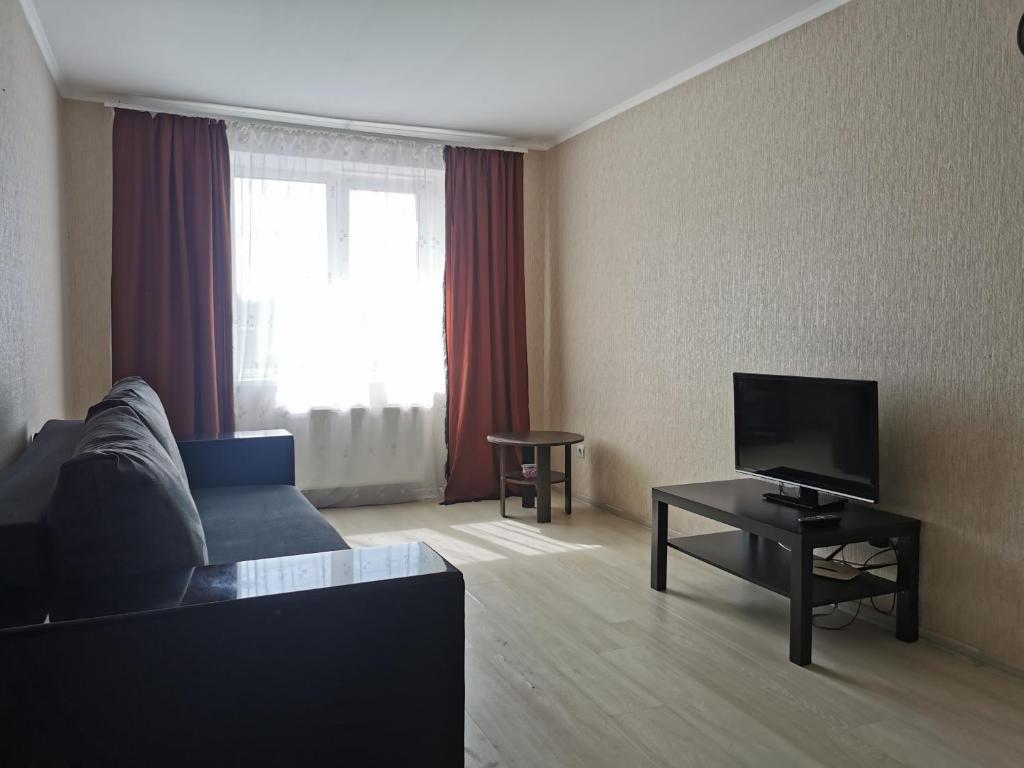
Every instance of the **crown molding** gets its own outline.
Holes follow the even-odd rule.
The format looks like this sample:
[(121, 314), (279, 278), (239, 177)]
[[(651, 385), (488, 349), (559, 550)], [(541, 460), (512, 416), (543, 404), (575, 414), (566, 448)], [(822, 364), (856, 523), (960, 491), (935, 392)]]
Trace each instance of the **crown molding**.
[(33, 0), (20, 0), (20, 5), (49, 71), (52, 79), (59, 93), (64, 96), (62, 85), (62, 75), (55, 56), (35, 7)]
[(846, 4), (850, 0), (820, 0), (811, 6), (600, 113), (549, 139), (522, 140), (507, 136), (421, 126), (363, 121), (334, 117), (201, 102), (84, 92), (64, 87), (62, 75), (32, 0), (20, 0), (21, 6), (59, 93), (64, 98), (103, 103), (107, 106), (225, 119), (238, 119), (425, 140), (478, 148), (521, 152), (550, 149), (633, 108)]
[(325, 116), (203, 102), (72, 91), (64, 94), (65, 98), (102, 103), (107, 107), (176, 114), (187, 116), (234, 120), (246, 120), (283, 125), (290, 125), (421, 140), (482, 149), (492, 149), (524, 153), (532, 149), (540, 149), (541, 145), (507, 136), (431, 127), (355, 120)]
[(559, 134), (548, 146), (554, 146), (578, 135), (727, 62), (846, 4), (850, 0), (820, 0), (819, 2), (718, 53), (638, 94)]

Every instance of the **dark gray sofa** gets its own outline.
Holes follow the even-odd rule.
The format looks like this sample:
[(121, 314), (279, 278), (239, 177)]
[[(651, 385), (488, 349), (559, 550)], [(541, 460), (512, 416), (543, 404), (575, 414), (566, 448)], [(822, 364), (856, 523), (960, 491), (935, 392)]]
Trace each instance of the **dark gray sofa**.
[[(289, 433), (279, 430), (237, 433), (179, 443), (193, 496), (205, 533), (210, 565), (349, 548), (339, 534), (294, 486), (294, 443)], [(41, 591), (47, 576), (47, 545), (44, 519), (61, 465), (71, 457), (85, 425), (81, 420), (51, 420), (45, 424), (18, 462), (0, 471), (0, 598), (5, 604), (0, 612), (0, 625), (42, 619), (45, 615)], [(234, 475), (226, 478), (232, 485), (217, 484), (217, 466)], [(278, 477), (268, 476), (261, 464), (279, 467)], [(195, 475), (201, 487), (190, 481)]]
[(294, 446), (287, 432), (240, 433), (179, 442), (178, 447), (205, 536), (208, 565), (135, 573), (57, 573), (45, 518), (61, 465), (71, 456), (82, 435), (83, 422), (48, 421), (19, 461), (0, 472), (0, 751), (1, 765), (132, 765), (295, 764), (315, 760), (332, 764), (461, 765), (464, 697), (464, 583), (460, 572), (423, 545), (353, 551), (294, 486)]

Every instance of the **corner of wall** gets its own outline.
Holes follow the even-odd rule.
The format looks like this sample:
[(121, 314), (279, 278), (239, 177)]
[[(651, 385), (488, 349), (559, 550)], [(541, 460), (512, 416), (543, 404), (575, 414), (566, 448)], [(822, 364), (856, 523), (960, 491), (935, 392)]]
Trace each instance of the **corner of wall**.
[(61, 139), (65, 170), (64, 185), (64, 221), (63, 238), (67, 276), (67, 329), (70, 353), (69, 380), (69, 410), (72, 416), (80, 418), (91, 404), (103, 396), (111, 384), (110, 313), (110, 295), (112, 216), (112, 110), (97, 103), (63, 99), (61, 105)]
[(547, 223), (546, 174), (546, 152), (532, 150), (524, 156), (524, 249), (526, 291), (527, 336), (531, 422), (532, 428), (544, 428), (551, 425), (547, 384), (550, 325), (547, 317), (548, 305), (547, 298), (548, 268), (546, 243)]

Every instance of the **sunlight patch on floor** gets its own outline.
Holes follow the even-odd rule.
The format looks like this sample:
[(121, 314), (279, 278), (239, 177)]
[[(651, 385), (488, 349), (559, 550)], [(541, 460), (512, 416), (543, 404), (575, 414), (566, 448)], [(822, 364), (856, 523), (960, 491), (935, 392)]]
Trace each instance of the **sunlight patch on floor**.
[(508, 520), (465, 524), (450, 526), (455, 530), (480, 538), (492, 545), (525, 555), (535, 555), (595, 549), (600, 545), (578, 544), (556, 540), (548, 537), (541, 532), (525, 524)]
[(471, 542), (428, 528), (418, 528), (405, 530), (349, 535), (344, 536), (346, 543), (355, 548), (383, 546), (419, 541), (424, 542), (455, 566), (475, 562), (485, 562), (506, 559), (506, 556), (490, 550)]
[(507, 555), (481, 545), (480, 541), (493, 548), (531, 556), (597, 549), (600, 545), (575, 543), (556, 540), (547, 536), (543, 532), (523, 523), (510, 520), (501, 520), (448, 526), (451, 530), (479, 541), (470, 541), (455, 535), (430, 528), (420, 528), (359, 534), (344, 535), (346, 542), (354, 548), (384, 546), (421, 541), (434, 549), (454, 565), (507, 559)]

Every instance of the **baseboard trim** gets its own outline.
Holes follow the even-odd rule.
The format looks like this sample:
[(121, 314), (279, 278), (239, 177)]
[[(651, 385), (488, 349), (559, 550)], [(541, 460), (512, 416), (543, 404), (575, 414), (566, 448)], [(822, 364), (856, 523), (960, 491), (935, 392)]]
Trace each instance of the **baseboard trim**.
[[(572, 499), (576, 502), (580, 502), (616, 516), (643, 525), (645, 523), (632, 516), (628, 515), (625, 511), (592, 498), (576, 494), (573, 494)], [(648, 521), (645, 527), (651, 527)]]
[[(944, 651), (961, 657), (980, 666), (985, 666), (1024, 679), (1024, 668), (996, 657), (976, 647), (947, 637), (926, 628), (921, 628), (919, 633), (921, 640)], [(573, 494), (573, 500), (583, 503), (626, 520), (650, 528), (650, 521), (643, 521), (627, 514), (621, 509), (582, 495)], [(869, 604), (866, 611), (862, 605), (858, 618), (867, 622), (894, 632), (896, 627), (895, 617), (873, 611)], [(839, 610), (850, 615), (856, 611), (856, 604), (844, 603), (839, 606)]]
[[(1024, 667), (1020, 667), (993, 656), (974, 646), (952, 639), (926, 628), (919, 629), (920, 639), (945, 651), (961, 657), (977, 665), (988, 666), (998, 670), (1024, 679)], [(895, 617), (871, 610), (869, 604), (861, 607), (859, 618), (867, 622), (893, 632), (896, 628)], [(856, 610), (856, 604), (844, 603), (839, 606), (839, 610), (852, 616)]]
[(1020, 667), (993, 656), (973, 646), (944, 636), (927, 629), (920, 629), (921, 639), (946, 651), (964, 657), (978, 665), (989, 666), (998, 670), (1024, 679), (1024, 667)]

